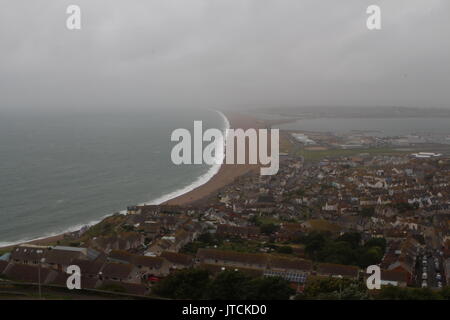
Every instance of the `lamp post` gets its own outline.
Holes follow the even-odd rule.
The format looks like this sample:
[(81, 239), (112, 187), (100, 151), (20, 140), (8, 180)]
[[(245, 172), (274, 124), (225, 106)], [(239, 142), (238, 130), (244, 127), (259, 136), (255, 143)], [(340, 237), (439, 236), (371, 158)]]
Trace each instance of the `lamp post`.
[(38, 283), (39, 295), (39, 299), (42, 299), (41, 284), (41, 264), (45, 262), (45, 258), (41, 258), (43, 259), (40, 259), (38, 266)]

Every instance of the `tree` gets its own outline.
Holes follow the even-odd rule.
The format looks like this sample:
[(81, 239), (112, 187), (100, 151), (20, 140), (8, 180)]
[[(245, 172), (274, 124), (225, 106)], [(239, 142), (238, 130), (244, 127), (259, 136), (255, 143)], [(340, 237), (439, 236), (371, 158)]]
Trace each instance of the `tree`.
[(356, 264), (357, 258), (355, 251), (352, 247), (351, 244), (345, 241), (333, 242), (330, 241), (322, 250), (318, 252), (317, 257), (318, 261), (333, 263), (351, 265)]
[(364, 207), (361, 211), (361, 216), (366, 217), (371, 217), (375, 215), (375, 208), (373, 207)]
[(363, 248), (362, 248), (360, 253), (358, 256), (358, 260), (357, 265), (358, 265), (363, 268), (365, 268), (370, 265), (374, 265), (379, 263), (382, 260), (384, 253), (380, 247), (374, 246), (375, 247)]
[(260, 226), (262, 224), (257, 215), (253, 215), (249, 220), (249, 222), (253, 223), (256, 226)]
[(293, 248), (290, 246), (278, 246), (277, 245), (276, 250), (278, 253), (287, 254), (292, 254), (293, 252)]
[(386, 239), (382, 238), (373, 238), (369, 240), (363, 245), (366, 247), (372, 247), (377, 246), (375, 247), (380, 247), (383, 252), (385, 251), (386, 247)]
[(357, 248), (359, 245), (361, 241), (361, 236), (359, 233), (355, 232), (348, 232), (350, 233), (345, 233), (339, 237), (338, 237), (337, 241), (342, 241), (346, 242), (350, 244), (352, 248)]
[(268, 235), (270, 235), (276, 232), (279, 228), (278, 226), (273, 223), (265, 223), (267, 224), (262, 224), (260, 227), (260, 231), (265, 234)]
[(417, 209), (418, 206), (415, 204), (410, 204), (406, 202), (401, 202), (394, 205), (394, 206), (399, 212), (400, 213), (405, 213), (409, 211), (413, 211), (413, 210)]
[(214, 237), (211, 233), (207, 232), (200, 234), (199, 237), (197, 239), (198, 242), (202, 242), (204, 244), (208, 246), (218, 245), (220, 244), (220, 240)]
[(439, 293), (432, 290), (428, 288), (402, 288), (389, 285), (390, 286), (383, 286), (378, 294), (375, 295), (376, 298), (382, 300), (438, 300), (443, 298)]
[(245, 298), (245, 287), (249, 280), (249, 277), (239, 271), (227, 270), (220, 273), (210, 284), (207, 291), (207, 295), (208, 299), (221, 300), (240, 300)]
[(323, 248), (326, 245), (327, 241), (324, 234), (320, 233), (311, 233), (302, 241), (305, 245), (305, 252), (310, 258), (315, 259), (317, 255)]
[(288, 300), (296, 291), (290, 287), (287, 281), (279, 277), (261, 277), (250, 280), (246, 286), (246, 294), (245, 299), (250, 300)]
[(103, 285), (99, 287), (99, 290), (109, 291), (122, 293), (127, 291), (125, 289), (125, 288), (119, 284), (111, 283), (107, 283), (109, 284), (103, 284)]
[(445, 286), (447, 287), (442, 288), (440, 292), (441, 297), (446, 300), (450, 300), (450, 286)]
[(369, 240), (363, 247), (361, 244), (361, 234), (354, 232), (350, 232), (342, 235), (335, 239), (332, 238), (328, 235), (321, 233), (312, 233), (306, 236), (300, 237), (298, 241), (305, 244), (305, 252), (311, 259), (323, 262), (351, 265), (357, 265), (362, 267), (366, 267), (369, 265), (378, 264), (381, 260), (384, 254), (386, 246), (386, 242), (385, 239), (379, 238)]
[(173, 273), (158, 283), (153, 288), (153, 292), (161, 296), (176, 299), (200, 299), (204, 298), (204, 293), (207, 289), (210, 283), (208, 270), (196, 269), (191, 268), (189, 269), (181, 270)]
[(332, 278), (316, 278), (308, 283), (303, 293), (296, 298), (300, 299), (327, 300), (338, 300), (342, 299), (349, 300), (359, 300), (368, 298), (368, 294), (367, 289), (362, 282), (348, 279)]

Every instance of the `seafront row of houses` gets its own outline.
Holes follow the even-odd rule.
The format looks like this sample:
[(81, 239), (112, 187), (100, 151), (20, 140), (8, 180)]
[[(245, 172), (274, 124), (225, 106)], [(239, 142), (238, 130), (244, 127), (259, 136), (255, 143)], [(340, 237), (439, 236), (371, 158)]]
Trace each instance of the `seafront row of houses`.
[[(291, 254), (276, 254), (267, 249), (266, 244), (289, 245), (299, 237), (314, 232), (326, 232), (335, 236), (348, 232), (360, 232), (363, 242), (377, 237), (387, 239), (387, 249), (379, 264), (382, 270), (382, 283), (400, 286), (416, 285), (418, 262), (425, 252), (439, 252), (444, 277), (450, 284), (450, 159), (444, 157), (421, 159), (408, 156), (375, 156), (363, 154), (358, 156), (325, 159), (314, 163), (305, 163), (302, 157), (282, 156), (279, 173), (274, 176), (261, 176), (252, 173), (242, 176), (219, 192), (216, 197), (189, 206), (151, 205), (129, 207), (126, 215), (115, 215), (106, 219), (96, 226), (67, 235), (62, 245), (50, 246), (19, 245), (0, 258), (0, 274), (12, 280), (65, 286), (67, 266), (79, 265), (82, 275), (82, 289), (107, 289), (118, 284), (128, 293), (142, 295), (148, 294), (153, 284), (171, 273), (184, 268), (205, 268), (214, 274), (226, 270), (238, 270), (256, 276), (279, 276), (289, 281), (294, 287), (301, 289), (312, 277), (338, 277), (363, 280), (366, 275), (365, 270), (355, 266), (326, 263), (310, 260), (298, 246), (294, 246)], [(242, 252), (207, 245), (187, 255), (183, 249), (204, 234), (210, 234), (226, 239), (239, 239), (243, 242), (261, 243), (260, 252)], [(272, 232), (264, 232), (256, 221), (269, 221), (279, 227)]]
[[(147, 295), (151, 290), (152, 283), (168, 275), (176, 270), (193, 267), (206, 269), (213, 274), (226, 270), (238, 270), (252, 276), (275, 276), (282, 277), (296, 286), (303, 285), (309, 276), (335, 277), (346, 278), (357, 280), (365, 277), (364, 271), (355, 266), (350, 266), (326, 263), (315, 263), (306, 259), (279, 257), (266, 254), (256, 254), (210, 249), (199, 249), (195, 256), (172, 252), (163, 252), (159, 257), (151, 257), (129, 253), (128, 251), (112, 250), (108, 255), (88, 248), (79, 248), (59, 246), (50, 247), (27, 245), (20, 245), (13, 249), (7, 261), (0, 261), (0, 273), (13, 280), (36, 284), (66, 286), (66, 282), (69, 275), (65, 272), (69, 266), (75, 265), (81, 268), (81, 289), (100, 289), (108, 290), (108, 286), (119, 285), (128, 293), (138, 295)], [(382, 271), (382, 282), (405, 287), (409, 280), (406, 273), (396, 269)]]

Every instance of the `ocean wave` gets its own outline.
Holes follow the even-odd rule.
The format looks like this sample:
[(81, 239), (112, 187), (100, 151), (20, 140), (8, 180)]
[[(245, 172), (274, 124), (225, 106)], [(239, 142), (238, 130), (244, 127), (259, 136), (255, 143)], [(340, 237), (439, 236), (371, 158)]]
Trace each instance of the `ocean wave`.
[(84, 223), (72, 226), (68, 228), (57, 231), (52, 231), (54, 232), (47, 233), (42, 236), (34, 238), (24, 238), (20, 240), (8, 242), (0, 242), (0, 248), (7, 247), (20, 244), (25, 243), (41, 240), (49, 238), (72, 232), (79, 231), (80, 229), (92, 226), (100, 222), (104, 219), (114, 214), (107, 214), (102, 217), (96, 220), (86, 223)]

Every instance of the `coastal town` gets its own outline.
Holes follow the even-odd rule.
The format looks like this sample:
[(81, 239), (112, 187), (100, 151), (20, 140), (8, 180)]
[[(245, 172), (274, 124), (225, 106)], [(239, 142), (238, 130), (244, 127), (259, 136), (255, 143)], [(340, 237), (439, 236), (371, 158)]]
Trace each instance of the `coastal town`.
[[(91, 308), (102, 318), (111, 310), (116, 318), (130, 318), (140, 303), (146, 316), (185, 319), (274, 319), (312, 315), (321, 318), (403, 318), (423, 312), (447, 314), (450, 291), (450, 0), (343, 1), (323, 0), (251, 0), (45, 1), (2, 1), (0, 13), (0, 233), (0, 302), (5, 312), (18, 303), (38, 305), (19, 309), (35, 316), (38, 312), (53, 316), (92, 316)], [(85, 301), (99, 301), (95, 308), (72, 307)], [(46, 306), (51, 303), (70, 304), (62, 312)]]
[(381, 282), (383, 286), (440, 290), (450, 283), (450, 156), (432, 152), (402, 152), (388, 151), (373, 138), (370, 152), (355, 144), (334, 144), (322, 134), (309, 135), (302, 133), (285, 131), (282, 136), (285, 151), (281, 153), (279, 173), (272, 176), (260, 176), (256, 170), (248, 171), (207, 197), (188, 204), (178, 205), (169, 204), (129, 206), (125, 214), (113, 214), (94, 226), (65, 234), (63, 238), (51, 244), (22, 244), (4, 250), (0, 258), (0, 285), (23, 283), (49, 287), (66, 287), (68, 266), (77, 265), (81, 271), (81, 289), (93, 292), (114, 292), (130, 296), (159, 297), (158, 288), (168, 278), (186, 270), (203, 270), (212, 278), (228, 271), (238, 272), (252, 278), (282, 278), (291, 290), (291, 297), (299, 297), (308, 292), (317, 279), (341, 279), (364, 285), (369, 265), (378, 265), (381, 269)]

